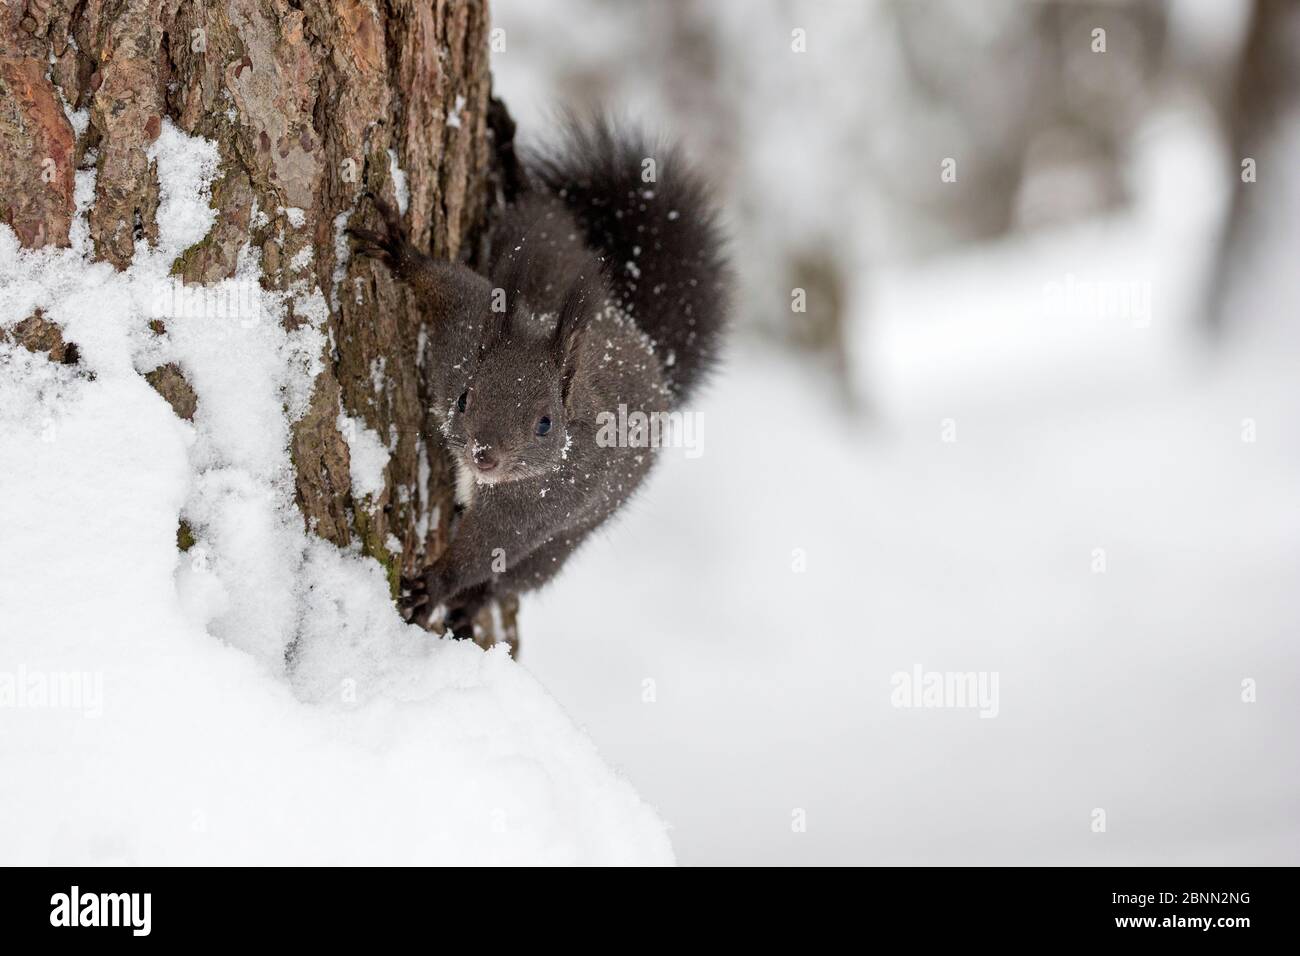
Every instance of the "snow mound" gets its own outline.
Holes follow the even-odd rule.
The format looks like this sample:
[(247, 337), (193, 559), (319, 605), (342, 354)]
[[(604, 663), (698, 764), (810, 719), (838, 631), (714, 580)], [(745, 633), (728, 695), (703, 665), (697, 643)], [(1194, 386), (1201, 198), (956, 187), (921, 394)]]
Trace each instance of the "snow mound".
[[(306, 407), (324, 340), (325, 300), (303, 281), (283, 296), (260, 289), (258, 254), (246, 249), (237, 277), (206, 289), (179, 286), (167, 275), (176, 255), (205, 235), (216, 215), (207, 203), (218, 157), (213, 145), (166, 124), (151, 153), (161, 184), (159, 247), (140, 243), (128, 272), (90, 261), (84, 221), (77, 223), (72, 249), (24, 252), (8, 227), (0, 227), (0, 326), (9, 327), (39, 311), (79, 347), (79, 363), (59, 366), (12, 343), (0, 343), (0, 760), (0, 862), (8, 864), (525, 864), (672, 863), (664, 825), (530, 675), (502, 653), (433, 638), (397, 617), (379, 564), (308, 535), (293, 502), (289, 428)], [(182, 421), (143, 376), (165, 363), (177, 363), (199, 398), (193, 423)], [(357, 471), (373, 485), (384, 464), (382, 447), (369, 448), (362, 433)], [(309, 322), (288, 333), (280, 320), (289, 301)], [(77, 174), (81, 215), (93, 194), (93, 173)], [(195, 539), (186, 551), (177, 546), (181, 518)], [(162, 316), (166, 335), (149, 329)]]

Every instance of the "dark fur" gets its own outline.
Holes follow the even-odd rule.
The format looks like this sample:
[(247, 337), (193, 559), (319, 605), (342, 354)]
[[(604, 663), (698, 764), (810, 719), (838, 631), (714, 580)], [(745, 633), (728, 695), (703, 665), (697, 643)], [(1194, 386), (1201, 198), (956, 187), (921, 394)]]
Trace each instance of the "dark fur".
[[(526, 166), (523, 189), (492, 230), (487, 278), (461, 265), (430, 260), (409, 243), (397, 213), (377, 200), (385, 231), (353, 230), (360, 251), (385, 261), (416, 292), (427, 315), (426, 388), (458, 467), (468, 468), (476, 453), (493, 468), (476, 484), (445, 553), (408, 588), (407, 607), (412, 619), (426, 627), (435, 607), (442, 605), (457, 636), (468, 636), (471, 618), (496, 593), (529, 591), (547, 582), (588, 534), (612, 515), (637, 489), (653, 463), (654, 449), (597, 445), (598, 415), (620, 407), (651, 413), (676, 408), (715, 362), (725, 319), (729, 278), (708, 193), (672, 149), (651, 151), (640, 136), (619, 133), (603, 120), (584, 125), (570, 121), (562, 147)], [(656, 161), (658, 183), (641, 183), (642, 160)], [(542, 415), (552, 422), (547, 436), (535, 434)]]
[[(722, 339), (731, 281), (716, 213), (704, 182), (688, 168), (679, 148), (656, 144), (639, 132), (618, 127), (606, 118), (587, 123), (570, 116), (563, 123), (563, 137), (556, 147), (533, 158), (527, 167), (530, 178), (544, 190), (561, 198), (585, 232), (587, 244), (603, 258), (607, 280), (617, 300), (654, 342), (669, 386), (679, 403), (689, 398), (696, 385), (716, 363)], [(654, 160), (655, 182), (644, 182), (643, 173), (646, 160)]]

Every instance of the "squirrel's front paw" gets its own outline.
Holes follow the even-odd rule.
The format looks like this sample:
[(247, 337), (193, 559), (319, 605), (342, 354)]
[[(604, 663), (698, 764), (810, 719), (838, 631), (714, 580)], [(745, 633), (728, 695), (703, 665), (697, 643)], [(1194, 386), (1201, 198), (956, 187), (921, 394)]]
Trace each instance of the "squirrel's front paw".
[(451, 591), (443, 577), (434, 566), (414, 578), (402, 578), (402, 587), (401, 613), (404, 619), (429, 631), (433, 620), (442, 620), (446, 613), (445, 602)]
[(443, 620), (446, 631), (454, 638), (458, 640), (474, 640), (474, 625), (473, 618), (478, 609), (462, 604), (454, 604), (446, 610)]
[(347, 232), (355, 241), (355, 248), (358, 253), (384, 262), (390, 266), (396, 266), (401, 260), (406, 243), (406, 236), (398, 212), (371, 192), (366, 194), (379, 212), (384, 221), (384, 231), (380, 232), (353, 227), (348, 227)]

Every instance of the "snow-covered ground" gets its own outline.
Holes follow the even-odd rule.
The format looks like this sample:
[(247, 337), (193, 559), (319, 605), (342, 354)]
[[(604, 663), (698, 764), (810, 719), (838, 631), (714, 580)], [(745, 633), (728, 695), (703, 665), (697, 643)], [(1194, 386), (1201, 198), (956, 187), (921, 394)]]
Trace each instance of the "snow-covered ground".
[[(257, 261), (209, 296), (240, 307), (220, 316), (167, 314), (167, 337), (149, 332), (175, 255), (205, 234), (216, 214), (205, 201), (216, 158), (212, 147), (167, 125), (153, 151), (162, 187), (159, 248), (137, 247), (135, 264), (125, 274), (87, 261), (84, 220), (71, 250), (22, 253), (11, 230), (0, 226), (0, 323), (11, 324), (40, 309), (80, 350), (76, 366), (55, 365), (14, 345), (0, 347), (0, 864), (568, 863), (669, 863), (673, 855), (661, 820), (602, 760), (547, 693), (503, 653), (436, 639), (399, 621), (378, 564), (307, 535), (293, 503), (288, 454), (289, 417), (302, 411), (322, 341), (323, 298), (315, 288), (295, 288), (298, 311), (317, 320), (290, 334), (281, 327), (282, 301), (257, 292)], [(163, 362), (178, 362), (200, 396), (194, 424), (181, 421), (141, 375)], [(183, 515), (198, 540), (187, 552), (178, 550), (177, 525)], [(90, 173), (81, 173), (77, 191), (83, 207), (93, 193)], [(285, 649), (293, 641), (299, 666), (285, 673)]]

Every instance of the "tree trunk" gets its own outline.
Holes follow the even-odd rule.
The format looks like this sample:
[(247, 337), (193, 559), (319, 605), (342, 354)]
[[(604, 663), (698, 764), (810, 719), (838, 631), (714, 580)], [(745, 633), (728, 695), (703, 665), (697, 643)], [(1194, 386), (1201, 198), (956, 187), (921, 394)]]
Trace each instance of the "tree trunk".
[[(429, 420), (419, 374), (418, 319), (410, 293), (368, 261), (348, 260), (342, 229), (375, 214), (359, 200), (368, 189), (394, 202), (408, 195), (407, 221), (415, 241), (437, 256), (470, 260), (506, 181), (497, 157), (509, 157), (508, 119), (491, 135), (487, 0), (196, 0), (0, 0), (0, 216), (26, 246), (67, 245), (74, 214), (74, 170), (92, 162), (98, 174), (88, 224), (96, 255), (120, 269), (130, 264), (137, 238), (156, 238), (160, 187), (146, 152), (167, 117), (183, 131), (216, 141), (222, 158), (212, 203), (221, 213), (209, 234), (180, 257), (173, 270), (187, 283), (211, 283), (234, 276), (239, 250), (249, 244), (261, 252), (265, 288), (285, 291), (303, 276), (304, 249), (311, 248), (309, 272), (329, 304), (327, 351), (308, 412), (295, 424), (291, 438), (298, 504), (308, 528), (342, 548), (356, 544), (385, 566), (395, 596), (400, 574), (416, 572), (443, 550), (453, 514), (453, 481), (439, 434)], [(340, 410), (382, 436), (392, 451), (381, 495), (363, 498), (350, 488), (348, 443), (340, 430)], [(151, 372), (148, 379), (183, 417), (194, 414), (193, 393), (175, 366)], [(36, 314), (19, 330), (22, 343), (47, 351), (65, 348), (57, 331)], [(493, 623), (485, 617), (485, 641), (514, 638), (514, 600)], [(78, 133), (63, 105), (89, 109), (89, 125)]]
[[(1211, 276), (1204, 317), (1210, 336), (1218, 339), (1232, 323), (1226, 313), (1235, 273), (1250, 252), (1249, 243), (1259, 240), (1255, 233), (1268, 211), (1268, 203), (1260, 198), (1253, 180), (1243, 180), (1241, 163), (1248, 158), (1259, 162), (1268, 152), (1288, 111), (1294, 109), (1300, 77), (1289, 39), (1300, 31), (1300, 14), (1289, 0), (1255, 0), (1232, 87), (1224, 104), (1230, 147), (1231, 195), (1227, 217)], [(1271, 169), (1261, 175), (1272, 175)]]

